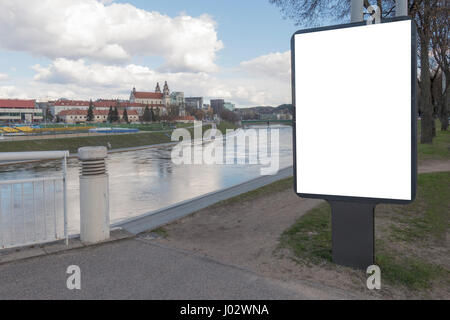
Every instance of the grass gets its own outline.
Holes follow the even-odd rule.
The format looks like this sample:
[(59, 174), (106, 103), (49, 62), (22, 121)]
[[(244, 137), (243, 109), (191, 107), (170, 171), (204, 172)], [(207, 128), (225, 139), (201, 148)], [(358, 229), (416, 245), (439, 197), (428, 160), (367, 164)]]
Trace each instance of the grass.
[[(446, 238), (450, 225), (450, 172), (419, 174), (417, 199), (414, 203), (405, 206), (395, 205), (386, 205), (378, 206), (376, 210), (376, 263), (381, 267), (383, 279), (391, 284), (403, 286), (415, 290), (431, 289), (435, 280), (448, 285), (450, 273), (447, 265), (443, 265), (439, 258), (433, 253), (433, 249), (440, 248), (448, 250)], [(324, 203), (306, 213), (280, 236), (280, 247), (289, 249), (297, 262), (308, 264), (331, 264), (331, 210), (328, 204)], [(384, 224), (389, 227), (383, 229)]]
[(418, 195), (416, 201), (409, 205), (405, 206), (393, 206), (395, 205), (384, 206), (384, 209), (396, 213), (392, 218), (393, 222), (391, 226), (391, 239), (413, 243), (426, 240), (435, 243), (443, 243), (450, 226), (450, 172), (444, 172), (438, 173), (422, 174), (418, 176)]
[(235, 130), (238, 127), (234, 124), (226, 121), (222, 121), (217, 125), (217, 129), (221, 131), (224, 136), (225, 134), (227, 129)]
[(450, 131), (440, 131), (441, 126), (438, 120), (436, 122), (436, 136), (433, 140), (433, 144), (420, 144), (420, 119), (417, 124), (418, 130), (418, 157), (419, 161), (430, 160), (446, 160), (450, 159)]
[(433, 281), (437, 280), (448, 281), (448, 277), (450, 276), (450, 272), (443, 267), (432, 263), (428, 263), (425, 259), (421, 259), (416, 257), (404, 257), (392, 254), (388, 252), (383, 252), (378, 254), (377, 253), (376, 262), (380, 267), (383, 281), (386, 281), (391, 284), (403, 286), (416, 291), (431, 289)]
[(168, 234), (167, 230), (162, 227), (156, 229), (151, 231), (153, 233), (154, 233), (163, 238), (166, 238)]
[(331, 211), (328, 204), (324, 203), (313, 209), (304, 215), (293, 225), (283, 233), (280, 239), (282, 247), (287, 247), (293, 251), (295, 260), (307, 262), (318, 263), (325, 261), (331, 262)]
[[(78, 148), (88, 146), (107, 146), (110, 142), (112, 149), (116, 149), (132, 147), (137, 147), (171, 142), (171, 131), (166, 132), (149, 132), (134, 134), (108, 135), (102, 136), (81, 137), (34, 140), (14, 141), (4, 141), (0, 142), (0, 152), (40, 151), (61, 150), (67, 150), (72, 153), (76, 153)], [(189, 131), (193, 134), (193, 129), (190, 127)], [(208, 128), (210, 126), (205, 126), (204, 129)]]
[(154, 133), (128, 134), (105, 136), (79, 137), (71, 138), (49, 139), (36, 140), (14, 141), (6, 141), (0, 143), (0, 152), (40, 151), (61, 150), (67, 150), (73, 153), (77, 152), (78, 148), (88, 146), (106, 146), (109, 142), (113, 149), (142, 146), (147, 145), (170, 142), (170, 137), (163, 133), (156, 132)]

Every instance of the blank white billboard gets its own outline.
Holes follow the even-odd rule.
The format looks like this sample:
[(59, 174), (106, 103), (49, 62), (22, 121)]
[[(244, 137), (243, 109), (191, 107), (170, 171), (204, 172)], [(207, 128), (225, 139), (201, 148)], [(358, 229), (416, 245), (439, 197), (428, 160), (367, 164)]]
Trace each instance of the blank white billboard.
[(412, 21), (406, 20), (395, 22), (298, 33), (293, 36), (293, 43), (295, 110), (296, 188), (298, 194), (367, 198), (407, 201), (413, 200), (413, 186), (415, 159), (413, 154), (412, 137), (413, 110), (412, 103), (412, 58)]

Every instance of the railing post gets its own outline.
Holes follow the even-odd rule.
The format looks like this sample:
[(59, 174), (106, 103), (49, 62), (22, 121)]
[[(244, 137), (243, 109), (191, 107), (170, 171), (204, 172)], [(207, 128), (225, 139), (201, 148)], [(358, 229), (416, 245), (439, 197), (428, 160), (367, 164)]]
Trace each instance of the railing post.
[(106, 165), (105, 160), (107, 156), (107, 147), (85, 147), (78, 150), (79, 159), (81, 160), (80, 191), (80, 220), (81, 224), (80, 228), (81, 242), (89, 244), (97, 243), (109, 239), (110, 235), (109, 200), (109, 195), (108, 176), (106, 172)]
[(63, 161), (62, 159), (63, 179), (63, 200), (64, 220), (64, 235), (66, 247), (69, 243), (68, 231), (68, 227), (67, 200), (67, 156), (64, 156)]

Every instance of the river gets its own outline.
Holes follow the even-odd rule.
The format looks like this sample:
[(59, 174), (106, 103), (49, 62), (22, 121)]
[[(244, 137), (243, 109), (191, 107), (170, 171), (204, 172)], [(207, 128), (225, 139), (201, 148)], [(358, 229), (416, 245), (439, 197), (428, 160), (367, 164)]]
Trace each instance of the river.
[[(120, 153), (112, 153), (108, 155), (107, 166), (109, 177), (110, 199), (110, 211), (111, 223), (115, 223), (128, 218), (136, 216), (211, 192), (235, 185), (260, 176), (261, 165), (237, 164), (236, 160), (234, 164), (214, 165), (175, 165), (171, 160), (171, 153), (173, 146), (165, 146)], [(49, 161), (37, 163), (21, 164), (0, 167), (0, 180), (27, 179), (37, 177), (47, 177), (61, 174), (61, 161)], [(79, 163), (77, 159), (68, 159), (68, 216), (69, 234), (79, 233)], [(273, 125), (270, 130), (279, 130), (279, 169), (292, 165), (292, 130), (291, 126)], [(235, 160), (246, 155), (234, 155)], [(262, 126), (251, 126), (255, 129), (268, 127)], [(225, 143), (220, 140), (212, 143)]]

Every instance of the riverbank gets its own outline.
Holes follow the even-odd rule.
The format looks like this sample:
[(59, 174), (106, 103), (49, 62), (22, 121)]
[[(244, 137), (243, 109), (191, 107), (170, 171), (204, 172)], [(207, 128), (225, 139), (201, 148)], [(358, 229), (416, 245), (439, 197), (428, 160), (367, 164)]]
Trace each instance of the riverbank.
[[(363, 272), (335, 265), (330, 260), (331, 244), (329, 206), (323, 200), (299, 198), (292, 190), (292, 178), (286, 179), (217, 204), (150, 233), (158, 237), (159, 244), (193, 252), (205, 257), (250, 270), (264, 276), (290, 283), (298, 281), (308, 281), (354, 293), (363, 297), (368, 295), (374, 298), (402, 299), (429, 298), (446, 299), (450, 298), (448, 239), (444, 236), (449, 230), (448, 210), (450, 197), (448, 183), (450, 172), (419, 174), (418, 200), (409, 206), (379, 205), (376, 210), (377, 263), (381, 264), (382, 276), (382, 290), (370, 292), (366, 287), (367, 275)], [(450, 168), (450, 160), (443, 164), (437, 168)]]
[[(173, 130), (166, 130), (168, 131), (146, 132), (132, 134), (102, 135), (83, 137), (73, 137), (18, 141), (0, 141), (0, 152), (15, 152), (38, 151), (67, 150), (71, 153), (76, 153), (78, 148), (88, 146), (106, 146), (112, 150), (124, 150), (128, 148), (144, 147), (160, 144), (170, 143)], [(235, 129), (238, 127), (228, 122), (221, 122), (217, 127), (221, 132), (225, 134), (227, 129)], [(210, 124), (202, 126), (204, 131), (212, 127)], [(193, 128), (185, 128), (188, 130), (193, 134)]]

